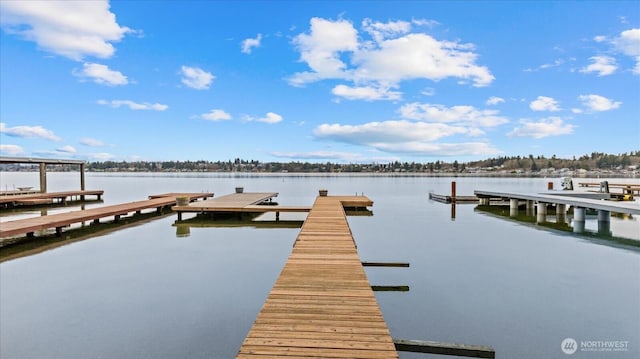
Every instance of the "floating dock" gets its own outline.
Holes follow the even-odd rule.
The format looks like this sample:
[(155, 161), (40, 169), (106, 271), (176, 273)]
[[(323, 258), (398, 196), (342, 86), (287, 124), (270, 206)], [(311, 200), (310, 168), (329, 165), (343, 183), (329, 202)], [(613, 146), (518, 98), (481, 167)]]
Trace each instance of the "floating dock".
[[(640, 196), (640, 184), (609, 183), (606, 181), (601, 182), (581, 182), (577, 184), (581, 187), (590, 188), (598, 188), (598, 192), (603, 191), (611, 194), (615, 198), (622, 200), (634, 200), (634, 197)], [(610, 192), (610, 189), (616, 189), (621, 190), (618, 192)]]
[(309, 212), (312, 207), (304, 206), (279, 206), (273, 202), (273, 198), (277, 197), (279, 193), (271, 192), (264, 193), (260, 192), (252, 193), (236, 193), (184, 205), (177, 205), (171, 208), (178, 213), (178, 221), (182, 220), (182, 214), (191, 212), (200, 214), (211, 213), (258, 213), (275, 212), (278, 220), (280, 212)]
[(430, 192), (429, 195), (429, 199), (442, 203), (478, 203), (478, 197), (474, 196), (457, 196), (453, 197), (450, 195), (437, 194)]
[(31, 218), (2, 222), (0, 226), (0, 238), (10, 237), (25, 234), (29, 237), (33, 237), (35, 232), (55, 228), (56, 234), (60, 236), (63, 228), (72, 224), (90, 221), (97, 223), (100, 219), (113, 216), (115, 221), (119, 220), (121, 216), (125, 216), (132, 212), (141, 212), (142, 210), (154, 208), (159, 211), (176, 203), (176, 197), (185, 196), (192, 200), (211, 197), (213, 193), (171, 193), (161, 197), (115, 205), (99, 207)]
[(318, 196), (296, 240), (291, 254), (239, 351), (237, 359), (262, 358), (301, 358), (305, 357), (340, 358), (398, 358), (394, 344), (360, 260), (352, 234), (347, 222), (344, 207), (366, 207), (372, 205), (372, 201), (363, 196)]
[(522, 200), (529, 211), (536, 210), (537, 223), (546, 223), (547, 206), (555, 204), (557, 220), (563, 221), (569, 206), (574, 208), (573, 225), (574, 232), (581, 233), (585, 231), (586, 209), (596, 210), (598, 214), (598, 232), (602, 234), (609, 234), (611, 212), (630, 215), (640, 215), (640, 203), (633, 201), (617, 201), (607, 200), (610, 194), (606, 193), (563, 191), (550, 191), (543, 193), (517, 193), (475, 190), (475, 194), (479, 199), (480, 205), (489, 205), (491, 200), (496, 199), (508, 200), (510, 205), (510, 216), (516, 217)]
[(85, 200), (85, 196), (96, 196), (96, 200), (100, 200), (105, 191), (102, 190), (78, 190), (74, 191), (53, 192), (45, 193), (38, 193), (16, 194), (4, 195), (0, 196), (0, 206), (5, 207), (14, 207), (22, 205), (37, 205), (59, 203), (64, 204), (68, 201), (76, 199), (81, 201)]

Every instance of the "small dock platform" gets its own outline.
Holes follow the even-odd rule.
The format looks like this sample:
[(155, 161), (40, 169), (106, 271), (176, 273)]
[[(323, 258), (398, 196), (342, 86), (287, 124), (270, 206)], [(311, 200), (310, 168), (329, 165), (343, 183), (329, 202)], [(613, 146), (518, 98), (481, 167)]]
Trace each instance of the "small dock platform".
[(0, 206), (7, 208), (25, 205), (37, 205), (59, 203), (64, 205), (67, 201), (76, 200), (84, 201), (86, 196), (96, 196), (96, 200), (100, 200), (105, 191), (101, 190), (78, 190), (76, 191), (67, 191), (59, 192), (39, 193), (13, 194), (0, 196)]
[[(611, 193), (612, 197), (616, 198), (620, 200), (634, 200), (634, 197), (640, 196), (640, 184), (609, 183), (608, 184), (608, 180), (603, 182), (579, 182), (578, 185), (585, 188), (598, 188), (597, 192), (604, 191), (608, 193)], [(610, 189), (620, 190), (616, 192), (611, 192)]]
[(211, 197), (213, 193), (174, 193), (161, 197), (115, 205), (99, 207), (31, 218), (26, 218), (17, 220), (2, 222), (0, 226), (0, 238), (5, 238), (25, 234), (29, 237), (33, 237), (35, 232), (55, 228), (56, 234), (60, 236), (63, 228), (72, 224), (92, 221), (97, 224), (101, 218), (114, 217), (115, 221), (119, 220), (121, 216), (125, 216), (133, 212), (139, 213), (143, 210), (155, 208), (158, 212), (166, 207), (170, 207), (176, 203), (176, 197), (181, 196), (185, 196), (192, 200)]
[(178, 215), (178, 220), (182, 220), (182, 213), (187, 212), (204, 214), (205, 213), (257, 213), (276, 212), (276, 218), (279, 218), (279, 212), (309, 212), (312, 208), (308, 206), (280, 206), (273, 202), (273, 198), (277, 197), (279, 193), (271, 192), (255, 192), (251, 193), (235, 193), (202, 201), (186, 204), (188, 205), (177, 205), (172, 208)]
[(474, 196), (456, 196), (454, 197), (450, 195), (437, 194), (430, 191), (429, 195), (429, 199), (442, 203), (478, 203), (478, 197)]
[(360, 260), (352, 234), (346, 219), (345, 206), (367, 207), (374, 202), (363, 196), (318, 196), (295, 242), (294, 247), (284, 267), (239, 351), (237, 359), (266, 358), (398, 358), (394, 344)]

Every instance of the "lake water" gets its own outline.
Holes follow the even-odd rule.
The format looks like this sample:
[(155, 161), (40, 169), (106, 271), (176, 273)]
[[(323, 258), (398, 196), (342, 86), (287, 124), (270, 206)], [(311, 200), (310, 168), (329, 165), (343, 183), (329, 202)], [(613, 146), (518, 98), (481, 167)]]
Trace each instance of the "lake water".
[[(170, 192), (215, 192), (217, 197), (234, 191), (235, 186), (243, 186), (247, 192), (280, 192), (277, 201), (284, 205), (312, 205), (319, 188), (327, 188), (330, 194), (363, 194), (374, 200), (373, 216), (348, 217), (362, 260), (411, 262), (411, 268), (366, 268), (369, 281), (376, 285), (410, 285), (409, 292), (376, 292), (376, 296), (393, 337), (493, 346), (499, 358), (640, 358), (640, 248), (609, 240), (582, 236), (515, 221), (478, 211), (474, 204), (456, 206), (455, 219), (451, 218), (451, 206), (428, 200), (428, 192), (449, 193), (451, 178), (416, 177), (320, 176), (219, 174), (86, 174), (87, 189), (105, 189), (104, 203), (87, 204), (85, 208), (145, 199), (148, 195)], [(176, 236), (175, 213), (139, 222), (34, 254), (0, 263), (0, 357), (7, 359), (36, 358), (233, 358), (237, 352), (285, 262), (300, 229), (239, 227), (219, 228), (190, 228), (189, 236)], [(560, 179), (456, 178), (459, 195), (472, 194), (475, 189), (531, 192), (545, 189), (550, 180), (559, 188)], [(561, 351), (561, 342), (568, 337), (579, 342), (627, 341), (625, 351), (579, 351), (569, 357)], [(614, 236), (640, 239), (639, 218), (613, 218), (611, 228)], [(38, 173), (0, 173), (1, 189), (38, 185)], [(78, 189), (78, 173), (48, 173), (49, 191)], [(36, 210), (2, 216), (2, 221), (41, 214)], [(427, 358), (436, 356), (402, 353), (400, 358)], [(598, 222), (589, 216), (586, 228), (595, 230)], [(79, 208), (74, 206), (46, 210), (50, 213)], [(615, 181), (640, 183), (638, 178)]]

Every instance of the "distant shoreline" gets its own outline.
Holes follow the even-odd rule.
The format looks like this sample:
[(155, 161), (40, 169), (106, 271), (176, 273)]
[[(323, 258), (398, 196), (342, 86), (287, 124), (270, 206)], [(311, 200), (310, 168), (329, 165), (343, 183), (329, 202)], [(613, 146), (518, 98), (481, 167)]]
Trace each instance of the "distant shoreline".
[[(498, 178), (562, 178), (566, 177), (591, 179), (606, 178), (627, 178), (636, 179), (640, 178), (640, 173), (624, 171), (601, 171), (599, 172), (591, 171), (584, 173), (575, 173), (576, 171), (553, 172), (553, 173), (507, 171), (474, 173), (462, 172), (372, 172), (273, 172), (247, 171), (133, 171), (121, 170), (113, 171), (87, 171), (84, 173), (117, 174), (164, 175), (191, 174), (207, 174), (226, 175), (234, 177), (251, 177), (255, 176), (274, 177), (435, 177), (452, 178), (450, 177), (479, 178), (495, 177)], [(0, 170), (0, 173), (14, 173), (18, 172), (31, 173), (38, 173), (37, 169), (24, 169), (20, 170)], [(79, 172), (76, 170), (56, 170), (52, 168), (47, 172)]]

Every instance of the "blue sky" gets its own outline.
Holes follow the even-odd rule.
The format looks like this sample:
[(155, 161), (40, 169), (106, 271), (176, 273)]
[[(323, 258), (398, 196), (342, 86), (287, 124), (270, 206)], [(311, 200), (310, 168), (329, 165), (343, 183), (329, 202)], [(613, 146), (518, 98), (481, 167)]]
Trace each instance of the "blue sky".
[(640, 149), (640, 3), (636, 1), (573, 2), (391, 1), (320, 2), (252, 1), (0, 1), (0, 152), (6, 156), (75, 158), (89, 160), (226, 160), (238, 158), (266, 161), (308, 161), (312, 162), (465, 161), (497, 156), (534, 155), (569, 157), (594, 152), (621, 153)]

